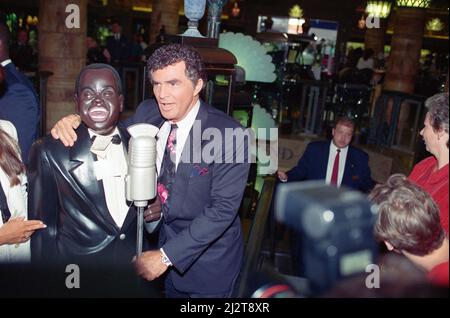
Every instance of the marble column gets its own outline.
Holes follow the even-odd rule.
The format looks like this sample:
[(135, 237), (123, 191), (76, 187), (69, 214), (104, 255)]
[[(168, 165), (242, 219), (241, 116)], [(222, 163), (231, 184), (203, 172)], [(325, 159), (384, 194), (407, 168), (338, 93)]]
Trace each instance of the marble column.
[(366, 29), (365, 38), (365, 49), (370, 48), (374, 50), (374, 57), (377, 58), (379, 53), (384, 53), (385, 40), (385, 36), (387, 25), (387, 20), (385, 19), (380, 18), (380, 28), (368, 28)]
[[(387, 70), (384, 85), (385, 90), (397, 91), (409, 94), (414, 94), (416, 76), (419, 69), (420, 52), (422, 47), (425, 22), (425, 10), (420, 8), (398, 7), (396, 14), (394, 26), (394, 32), (391, 43), (391, 50), (388, 57)], [(404, 102), (401, 106), (396, 133), (396, 139), (394, 143), (400, 145), (406, 145), (414, 132), (412, 131), (411, 106)], [(392, 101), (389, 101), (387, 114), (390, 121), (392, 112)]]
[[(76, 112), (76, 108), (74, 100), (74, 91), (75, 83), (78, 73), (85, 64), (86, 48), (87, 8), (87, 0), (40, 0), (39, 5), (39, 41), (38, 45), (39, 53), (39, 71), (51, 71), (54, 74), (48, 79), (47, 92), (46, 126), (48, 131), (53, 126), (55, 122), (65, 115)], [(66, 18), (71, 12), (65, 12), (68, 5), (76, 5), (79, 9), (79, 27), (69, 28), (66, 24)]]
[(179, 10), (181, 6), (181, 0), (153, 0), (152, 9), (150, 31), (150, 36), (149, 43), (154, 43), (159, 33), (162, 26), (164, 25), (166, 34), (178, 34), (179, 32), (178, 28), (179, 20)]
[(425, 10), (417, 8), (398, 7), (396, 14), (394, 28), (394, 32), (391, 43), (391, 49), (387, 65), (387, 70), (384, 87), (385, 89), (398, 91), (406, 93), (413, 93), (416, 77), (419, 67), (419, 63), (420, 53), (422, 46), (425, 22)]

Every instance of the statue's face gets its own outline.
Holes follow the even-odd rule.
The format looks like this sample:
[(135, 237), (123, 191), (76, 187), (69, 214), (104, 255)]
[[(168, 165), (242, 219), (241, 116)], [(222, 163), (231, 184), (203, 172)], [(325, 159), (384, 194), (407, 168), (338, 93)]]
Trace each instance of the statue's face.
[(111, 70), (106, 68), (102, 69), (87, 69), (82, 75), (79, 82), (79, 93), (76, 97), (77, 104), (79, 113), (83, 122), (91, 129), (100, 134), (105, 135), (111, 133), (116, 126), (120, 113), (123, 109), (123, 95), (119, 94), (117, 84)]

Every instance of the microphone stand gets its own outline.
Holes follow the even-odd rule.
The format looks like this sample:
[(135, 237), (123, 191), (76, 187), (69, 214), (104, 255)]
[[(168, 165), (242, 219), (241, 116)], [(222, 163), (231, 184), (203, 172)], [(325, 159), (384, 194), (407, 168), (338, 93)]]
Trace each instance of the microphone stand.
[(136, 256), (141, 257), (143, 247), (144, 217), (144, 211), (147, 206), (148, 202), (151, 198), (156, 196), (156, 141), (155, 137), (158, 132), (158, 128), (148, 124), (136, 124), (128, 127), (128, 131), (131, 137), (128, 147), (129, 161), (129, 168), (125, 179), (126, 193), (127, 200), (134, 201), (134, 205), (137, 210), (137, 229)]
[(138, 258), (142, 254), (143, 238), (144, 217), (144, 212), (146, 205), (146, 201), (136, 201), (134, 203), (137, 209), (137, 229), (136, 250), (136, 254)]

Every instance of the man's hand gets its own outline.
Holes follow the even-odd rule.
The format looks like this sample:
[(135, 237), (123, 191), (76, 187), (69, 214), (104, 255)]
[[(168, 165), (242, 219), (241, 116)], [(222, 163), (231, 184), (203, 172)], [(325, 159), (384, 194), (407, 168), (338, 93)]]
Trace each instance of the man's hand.
[(77, 136), (74, 130), (80, 125), (81, 121), (80, 115), (72, 114), (67, 116), (66, 116), (59, 120), (51, 130), (51, 134), (54, 139), (60, 139), (64, 146), (73, 146), (74, 142), (77, 140)]
[(152, 250), (154, 251), (149, 251), (142, 253), (139, 257), (134, 259), (134, 264), (137, 274), (147, 280), (151, 281), (157, 278), (163, 274), (167, 270), (168, 266), (162, 263), (162, 255), (160, 250)]
[(149, 204), (147, 208), (144, 212), (144, 219), (146, 222), (150, 222), (159, 220), (161, 216), (161, 205), (160, 200), (158, 195), (157, 195), (155, 200), (153, 203)]
[(25, 221), (23, 217), (17, 218), (12, 218), (1, 227), (0, 228), (0, 245), (5, 244), (16, 244), (26, 242), (35, 231), (39, 229), (46, 228), (46, 226), (43, 222), (36, 220), (31, 220)]
[(288, 177), (286, 173), (281, 171), (277, 171), (277, 175), (280, 180), (280, 181), (284, 182), (288, 181)]

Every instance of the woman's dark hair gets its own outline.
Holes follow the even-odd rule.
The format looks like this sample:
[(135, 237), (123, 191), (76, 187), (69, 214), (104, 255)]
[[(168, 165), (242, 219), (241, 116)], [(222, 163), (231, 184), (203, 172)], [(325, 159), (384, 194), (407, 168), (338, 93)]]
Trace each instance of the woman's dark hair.
[(25, 166), (22, 161), (20, 157), (20, 149), (18, 146), (17, 142), (1, 129), (0, 130), (0, 167), (8, 177), (10, 182), (10, 186), (14, 186), (20, 184), (19, 175), (25, 172)]

